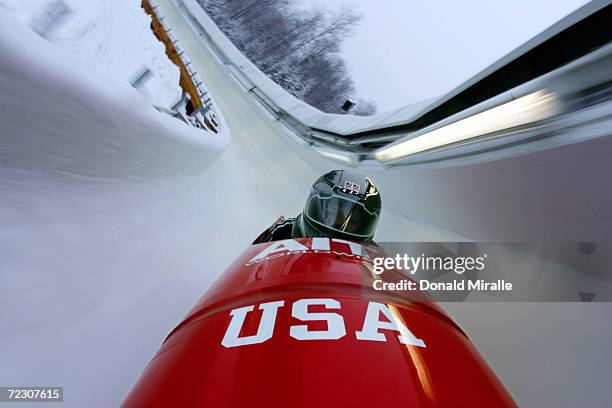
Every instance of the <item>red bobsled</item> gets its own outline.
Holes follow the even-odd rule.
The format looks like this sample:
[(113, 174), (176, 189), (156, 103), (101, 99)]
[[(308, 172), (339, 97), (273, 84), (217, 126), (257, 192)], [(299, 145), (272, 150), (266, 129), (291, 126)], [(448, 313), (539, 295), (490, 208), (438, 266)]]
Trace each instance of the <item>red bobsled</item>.
[(397, 293), (374, 290), (370, 256), (380, 250), (375, 246), (324, 238), (307, 238), (252, 245), (207, 292), (189, 314), (169, 335), (124, 402), (122, 407), (208, 407), (471, 407), (513, 407), (517, 405), (461, 330), (425, 293), (416, 299)]

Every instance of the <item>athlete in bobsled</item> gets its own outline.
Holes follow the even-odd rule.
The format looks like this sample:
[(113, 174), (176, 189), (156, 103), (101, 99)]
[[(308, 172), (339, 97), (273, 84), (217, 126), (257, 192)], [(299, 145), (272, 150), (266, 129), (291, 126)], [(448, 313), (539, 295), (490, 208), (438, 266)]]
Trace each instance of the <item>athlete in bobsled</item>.
[(334, 170), (318, 178), (312, 186), (303, 211), (297, 217), (286, 219), (282, 216), (276, 221), (252, 243), (255, 244), (293, 238), (314, 237), (323, 237), (336, 238), (360, 242), (372, 242), (376, 230), (381, 209), (381, 200), (379, 192), (373, 183), (365, 176), (355, 171), (349, 170)]

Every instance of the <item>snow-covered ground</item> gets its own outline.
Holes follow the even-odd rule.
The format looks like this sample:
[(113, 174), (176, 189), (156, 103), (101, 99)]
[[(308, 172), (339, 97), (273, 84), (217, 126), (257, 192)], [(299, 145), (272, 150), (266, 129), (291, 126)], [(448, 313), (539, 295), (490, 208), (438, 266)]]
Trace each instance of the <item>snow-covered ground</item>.
[[(65, 406), (109, 408), (119, 404), (168, 333), (208, 287), (264, 227), (281, 214), (292, 216), (299, 212), (311, 181), (339, 163), (327, 161), (291, 142), (276, 121), (255, 105), (177, 14), (167, 0), (162, 2), (180, 41), (209, 87), (232, 132), (232, 142), (225, 152), (229, 135), (202, 132), (156, 111), (124, 80), (40, 39), (0, 8), (0, 153), (0, 385), (64, 386)], [(464, 304), (446, 305), (520, 403), (526, 406), (604, 406), (611, 370), (609, 347), (612, 336), (609, 304)], [(538, 164), (539, 173), (563, 174), (564, 157), (551, 156), (539, 163), (525, 163), (522, 181), (511, 162), (451, 171), (374, 173), (385, 203), (378, 240), (454, 241), (461, 236), (407, 217), (425, 213), (418, 205), (432, 207), (440, 224), (474, 216), (496, 218), (497, 212), (506, 210), (491, 193), (525, 194), (524, 183), (542, 181), (528, 170)], [(465, 200), (460, 189), (467, 185), (487, 200)], [(449, 208), (447, 218), (441, 218), (435, 204)], [(491, 187), (497, 179), (511, 182), (507, 186)], [(534, 184), (527, 192), (541, 191), (544, 187)], [(605, 158), (605, 145), (597, 151)], [(445, 188), (457, 198), (449, 200)]]
[[(227, 130), (216, 134), (195, 129), (153, 109), (126, 81), (94, 70), (60, 48), (52, 46), (0, 9), (0, 118), (0, 283), (0, 384), (64, 386), (65, 407), (117, 407), (166, 336), (207, 288), (253, 239), (279, 215), (293, 216), (301, 209), (309, 186), (320, 174), (338, 165), (299, 149), (266, 113), (242, 98), (242, 90), (220, 71), (211, 57), (197, 55), (196, 69), (217, 85), (211, 90), (232, 131), (232, 144), (217, 161), (228, 142)], [(398, 239), (403, 236), (442, 238), (441, 232), (386, 211), (380, 239)]]
[[(202, 254), (202, 241), (192, 234), (212, 234), (210, 224), (194, 221), (212, 209), (216, 203), (192, 201), (194, 176), (200, 176), (217, 160), (230, 141), (226, 130), (216, 134), (199, 130), (156, 110), (122, 78), (98, 68), (43, 40), (0, 8), (0, 183), (0, 347), (0, 385), (52, 384), (65, 387), (65, 407), (108, 407), (117, 406), (164, 335), (201, 292), (201, 286), (193, 284), (192, 278), (201, 278), (202, 262), (193, 261)], [(197, 289), (188, 297), (174, 291), (179, 287)], [(204, 264), (211, 268), (222, 268), (223, 257)], [(151, 345), (141, 342), (140, 336), (150, 337)]]
[(163, 44), (157, 40), (150, 28), (151, 19), (141, 7), (139, 0), (0, 0), (0, 8), (4, 8), (20, 21), (51, 42), (87, 64), (85, 69), (112, 76), (125, 81), (129, 81), (146, 67), (151, 71), (152, 75), (143, 86), (142, 92), (153, 105), (169, 108), (180, 98), (179, 69), (166, 57)]

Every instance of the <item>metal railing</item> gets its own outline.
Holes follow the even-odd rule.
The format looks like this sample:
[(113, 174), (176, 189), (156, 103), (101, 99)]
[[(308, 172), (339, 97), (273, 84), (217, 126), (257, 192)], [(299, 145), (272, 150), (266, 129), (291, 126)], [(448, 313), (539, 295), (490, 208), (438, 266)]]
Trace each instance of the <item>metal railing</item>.
[[(256, 100), (296, 135), (299, 142), (308, 144), (324, 156), (354, 164), (387, 165), (412, 164), (468, 156), (493, 147), (498, 149), (509, 143), (513, 145), (532, 140), (534, 129), (541, 133), (546, 131), (546, 125), (558, 133), (560, 125), (576, 125), (566, 117), (581, 109), (574, 102), (593, 90), (608, 88), (612, 82), (612, 45), (608, 43), (552, 70), (496, 95), (428, 123), (422, 119), (457, 96), (475, 86), (504, 66), (509, 65), (551, 39), (581, 23), (591, 16), (610, 11), (605, 1), (597, 1), (587, 4), (491, 66), (442, 97), (368, 117), (325, 113), (296, 98), (275, 83), (246, 58), (221, 31), (195, 0), (174, 0), (184, 16), (240, 85), (246, 89)], [(496, 115), (513, 112), (512, 109), (532, 110), (541, 108), (542, 101), (538, 100), (538, 106), (524, 105), (529, 96), (540, 92), (549, 94), (547, 114), (523, 115), (520, 121), (505, 120), (505, 127), (485, 126), (476, 120), (499, 120)], [(600, 113), (605, 117), (612, 110), (609, 106)], [(427, 138), (428, 143), (415, 143), (415, 138), (420, 142)], [(429, 143), (433, 137), (438, 138), (437, 143)], [(464, 132), (466, 124), (473, 127)], [(424, 145), (420, 151), (417, 144)], [(395, 148), (395, 154), (389, 154)]]
[(165, 17), (161, 14), (159, 6), (155, 0), (143, 0), (143, 5), (148, 4), (150, 11), (163, 30), (165, 38), (164, 44), (171, 49), (179, 61), (173, 61), (178, 64), (181, 71), (186, 73), (189, 84), (188, 88), (196, 90), (192, 98), (197, 110), (196, 114), (202, 114), (204, 129), (217, 133), (221, 125), (217, 115), (213, 100), (206, 88), (203, 82), (186, 53), (181, 47), (178, 40), (172, 33), (172, 28), (167, 23)]

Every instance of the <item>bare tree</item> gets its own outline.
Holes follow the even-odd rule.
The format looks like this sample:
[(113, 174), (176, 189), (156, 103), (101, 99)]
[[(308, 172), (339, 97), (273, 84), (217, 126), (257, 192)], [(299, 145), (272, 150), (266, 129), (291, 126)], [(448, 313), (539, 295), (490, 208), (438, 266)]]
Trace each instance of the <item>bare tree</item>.
[(348, 8), (343, 8), (336, 16), (332, 16), (327, 23), (320, 30), (316, 31), (296, 44), (284, 55), (280, 58), (277, 62), (283, 59), (301, 49), (318, 41), (324, 40), (326, 38), (330, 38), (336, 41), (341, 41), (349, 34), (352, 29), (359, 21), (361, 17)]
[[(199, 0), (202, 7), (215, 21), (220, 28), (248, 58), (273, 80), (295, 96), (324, 111), (341, 113), (341, 105), (347, 98), (355, 99), (355, 89), (344, 60), (340, 56), (341, 43), (348, 38), (362, 17), (346, 6), (335, 13), (319, 8), (304, 10), (294, 6), (293, 0)], [(360, 116), (376, 113), (376, 107), (372, 102), (361, 100), (352, 113)]]

